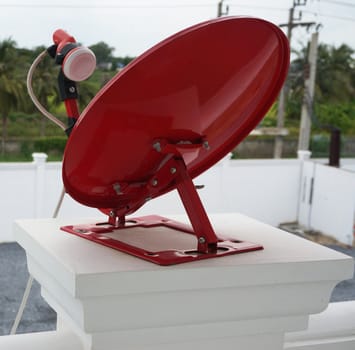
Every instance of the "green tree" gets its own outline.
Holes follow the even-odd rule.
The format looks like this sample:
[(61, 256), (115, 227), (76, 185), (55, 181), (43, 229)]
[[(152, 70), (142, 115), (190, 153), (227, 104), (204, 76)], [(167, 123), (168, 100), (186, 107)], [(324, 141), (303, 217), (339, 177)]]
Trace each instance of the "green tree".
[(20, 58), (17, 54), (16, 49), (16, 43), (10, 39), (6, 39), (0, 42), (0, 111), (2, 122), (2, 136), (1, 151), (4, 156), (5, 152), (5, 147), (7, 136), (7, 131), (8, 117), (9, 113), (24, 104), (24, 83), (20, 78), (18, 68), (20, 66)]
[(89, 103), (94, 97), (99, 89), (99, 84), (89, 80), (85, 81), (81, 81), (78, 87), (79, 94), (79, 98), (78, 100), (80, 109), (83, 110)]
[(99, 42), (89, 47), (94, 53), (96, 57), (97, 63), (100, 67), (101, 64), (112, 63), (113, 58), (113, 54), (114, 48), (109, 46), (108, 44), (102, 41)]
[[(324, 126), (331, 126), (339, 128), (344, 132), (350, 132), (355, 129), (355, 117), (353, 114), (355, 106), (355, 61), (353, 57), (354, 50), (345, 44), (336, 47), (324, 44), (320, 44), (318, 47), (316, 81), (313, 111), (319, 123), (313, 127), (320, 128)], [(291, 120), (299, 120), (301, 107), (304, 94), (304, 80), (308, 72), (307, 62), (308, 52), (308, 48), (304, 48), (296, 54), (298, 54), (297, 58), (291, 62), (289, 77), (289, 81), (290, 91), (287, 104), (287, 117)]]
[(318, 46), (317, 75), (317, 100), (321, 102), (347, 102), (355, 99), (355, 59), (353, 58), (354, 50), (344, 44), (338, 47), (335, 47), (322, 44)]
[(114, 57), (112, 61), (113, 65), (113, 69), (122, 68), (131, 62), (134, 58), (134, 57), (129, 56), (126, 56), (122, 57)]

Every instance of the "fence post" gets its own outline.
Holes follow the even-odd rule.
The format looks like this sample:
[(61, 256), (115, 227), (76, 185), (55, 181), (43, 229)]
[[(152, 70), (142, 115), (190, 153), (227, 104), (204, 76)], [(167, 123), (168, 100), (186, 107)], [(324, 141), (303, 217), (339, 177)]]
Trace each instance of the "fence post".
[(311, 151), (305, 150), (299, 150), (297, 151), (298, 159), (302, 161), (309, 160), (311, 156)]
[(341, 144), (341, 133), (340, 129), (336, 128), (332, 128), (330, 133), (331, 136), (329, 148), (329, 166), (338, 167), (340, 166), (340, 162)]
[(305, 165), (305, 162), (310, 160), (311, 155), (311, 151), (307, 150), (298, 150), (297, 152), (298, 160), (300, 161), (298, 193), (298, 198), (297, 211), (296, 215), (298, 224), (305, 227), (306, 229), (310, 229), (310, 220), (311, 204), (307, 195), (310, 188), (313, 184), (314, 165), (313, 163), (312, 169)]
[(44, 200), (45, 184), (45, 171), (46, 166), (47, 154), (43, 153), (32, 153), (33, 161), (35, 168), (35, 175), (34, 208), (34, 216), (37, 218), (43, 215)]

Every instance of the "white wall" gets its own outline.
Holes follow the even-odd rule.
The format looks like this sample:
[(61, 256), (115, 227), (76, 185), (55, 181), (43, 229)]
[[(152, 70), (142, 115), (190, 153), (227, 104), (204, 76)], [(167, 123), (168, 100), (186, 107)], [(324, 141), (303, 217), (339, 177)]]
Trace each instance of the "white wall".
[(355, 172), (355, 158), (349, 158), (345, 159), (341, 159), (341, 167), (343, 170), (347, 170), (350, 171)]
[[(296, 221), (299, 175), (299, 160), (229, 160), (225, 159), (194, 180), (194, 184), (202, 184), (206, 186), (198, 192), (208, 213), (239, 212), (269, 224), (276, 226), (282, 222)], [(150, 202), (137, 212), (140, 214), (146, 214), (154, 212), (161, 214), (178, 213), (185, 213), (176, 192), (174, 192)]]
[[(194, 180), (195, 184), (202, 184), (206, 187), (198, 192), (208, 213), (239, 212), (269, 224), (276, 226), (282, 223), (296, 221), (310, 229), (318, 230), (330, 235), (347, 244), (351, 244), (353, 239), (353, 228), (355, 219), (355, 172), (329, 167), (313, 161), (289, 160), (285, 159), (279, 160), (231, 160), (226, 158)], [(55, 208), (62, 189), (61, 170), (61, 162), (42, 163), (44, 158), (38, 155), (34, 163), (0, 163), (0, 220), (1, 224), (0, 241), (12, 241), (12, 223), (18, 218), (52, 217)], [(185, 213), (176, 190), (162, 197), (153, 200), (141, 208), (135, 215), (157, 214), (164, 215)], [(98, 210), (82, 206), (66, 195), (59, 216), (71, 218), (76, 217), (105, 217)], [(353, 169), (354, 159), (342, 162), (345, 169)], [(313, 189), (312, 203), (309, 201)]]
[[(240, 212), (272, 225), (277, 225), (282, 222), (296, 220), (299, 176), (299, 160), (233, 160), (225, 159), (194, 180), (195, 184), (202, 184), (206, 187), (199, 191), (202, 200), (208, 213), (235, 212)], [(0, 219), (2, 224), (0, 234), (0, 241), (13, 241), (11, 225), (16, 218), (51, 217), (61, 192), (62, 185), (61, 178), (61, 163), (57, 162), (46, 163), (44, 170), (34, 163), (6, 164), (0, 164), (0, 182), (1, 204)], [(167, 215), (185, 213), (176, 190), (162, 197), (152, 200), (139, 210), (135, 215), (154, 214)], [(98, 210), (81, 206), (66, 195), (59, 216), (64, 217), (96, 217), (102, 215)], [(43, 188), (34, 185), (43, 176)], [(40, 205), (35, 201), (43, 201)]]
[(344, 169), (349, 169), (350, 164), (341, 169), (331, 167), (312, 161), (305, 161), (302, 167), (302, 173), (300, 183), (300, 192), (298, 220), (299, 223), (309, 229), (317, 230), (334, 237), (341, 242), (347, 244), (351, 245), (354, 238), (355, 210), (355, 172)]
[(34, 217), (35, 198), (34, 194), (35, 188), (35, 166), (32, 164), (17, 164), (13, 163), (3, 164), (0, 163), (0, 221), (1, 225), (0, 230), (0, 241), (9, 241), (13, 240), (12, 231), (12, 224), (15, 219), (22, 217), (27, 218)]
[(343, 243), (351, 245), (353, 240), (353, 230), (355, 210), (355, 173), (318, 164), (315, 165), (315, 179), (314, 184), (312, 206), (310, 218), (310, 223), (311, 227), (324, 233), (335, 237)]

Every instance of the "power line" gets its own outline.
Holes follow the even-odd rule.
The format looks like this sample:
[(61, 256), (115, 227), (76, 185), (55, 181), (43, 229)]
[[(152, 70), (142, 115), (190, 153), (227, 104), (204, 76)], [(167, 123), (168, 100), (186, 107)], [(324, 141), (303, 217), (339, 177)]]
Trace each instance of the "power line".
[(326, 17), (338, 19), (343, 20), (352, 21), (350, 22), (355, 22), (355, 18), (340, 16), (333, 15), (329, 14), (323, 14), (319, 12), (311, 11), (307, 10), (303, 10), (303, 12), (320, 16), (321, 17)]
[(327, 14), (323, 14), (319, 13), (318, 15), (322, 17), (326, 17), (338, 19), (350, 21), (355, 22), (355, 18), (346, 17), (338, 16), (331, 15)]
[(220, 0), (217, 5), (217, 17), (221, 17), (225, 15), (228, 15), (229, 11), (229, 7), (227, 4), (224, 11), (223, 9), (224, 7), (223, 1), (225, 0)]
[[(244, 8), (257, 9), (261, 9), (271, 11), (287, 11), (290, 9), (286, 8), (278, 7), (266, 6), (262, 6), (250, 4), (251, 5), (243, 4), (239, 4), (234, 2), (228, 1), (232, 4), (229, 6)], [(350, 17), (339, 16), (335, 16), (331, 14), (322, 14), (315, 12), (314, 12), (307, 10), (301, 10), (304, 12), (312, 14), (317, 14), (324, 17), (329, 17), (347, 20), (354, 21), (355, 19)], [(355, 4), (353, 4), (341, 1), (333, 0), (322, 0), (320, 1), (339, 5), (344, 6), (348, 6), (354, 8), (355, 8)]]
[(231, 3), (231, 5), (229, 6), (244, 8), (256, 9), (260, 9), (272, 11), (278, 10), (279, 11), (286, 11), (290, 10), (288, 8), (276, 7), (268, 6), (250, 5), (245, 4)]
[(215, 7), (216, 5), (215, 3), (205, 4), (179, 4), (149, 5), (133, 5), (97, 4), (17, 4), (7, 3), (5, 4), (0, 4), (0, 7), (5, 8), (72, 8), (95, 9), (116, 9), (145, 8), (151, 9), (158, 8), (189, 8), (196, 7), (194, 8), (207, 7)]
[[(139, 5), (131, 4), (133, 5), (105, 4), (44, 4), (20, 4), (7, 3), (3, 4), (0, 4), (0, 7), (11, 8), (84, 8), (91, 9), (89, 8), (99, 9), (122, 8), (122, 9), (137, 8), (189, 8), (210, 7), (214, 7), (217, 5), (215, 3), (201, 4), (177, 4), (145, 5), (143, 4)], [(233, 6), (237, 7), (255, 9), (261, 9), (271, 11), (279, 10), (280, 11), (288, 11), (288, 8), (255, 5), (239, 4), (233, 4)]]
[(351, 7), (355, 8), (355, 4), (350, 3), (341, 1), (331, 0), (323, 0), (321, 1), (333, 4), (337, 4), (338, 5)]
[[(293, 0), (293, 6), (289, 10), (289, 18), (287, 23), (281, 24), (280, 23), (279, 27), (287, 27), (287, 38), (291, 44), (291, 38), (292, 30), (297, 27), (306, 27), (307, 29), (317, 24), (314, 22), (300, 22), (302, 17), (302, 12), (300, 11), (297, 18), (295, 15), (295, 11), (298, 6), (304, 6), (307, 4), (307, 0), (303, 0), (301, 3), (301, 0)], [(285, 113), (286, 101), (287, 79), (285, 83), (280, 92), (279, 99), (277, 115), (277, 128), (284, 128)], [(283, 139), (281, 135), (277, 135), (275, 139), (274, 152), (274, 158), (281, 158), (282, 154), (283, 143)]]

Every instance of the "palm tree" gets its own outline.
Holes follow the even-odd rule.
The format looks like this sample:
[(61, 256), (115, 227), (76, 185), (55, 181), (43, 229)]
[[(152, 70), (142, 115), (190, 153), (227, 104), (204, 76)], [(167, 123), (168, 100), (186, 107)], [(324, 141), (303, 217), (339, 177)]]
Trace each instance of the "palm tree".
[(323, 101), (340, 102), (338, 101), (346, 102), (355, 99), (355, 90), (354, 81), (355, 76), (354, 72), (355, 66), (355, 61), (352, 55), (354, 54), (354, 50), (344, 44), (338, 47), (334, 47), (321, 44), (318, 48), (318, 60), (317, 79), (319, 88), (318, 95), (319, 100)]
[(24, 90), (24, 82), (17, 77), (18, 57), (16, 50), (16, 43), (10, 39), (6, 39), (0, 42), (0, 113), (2, 121), (2, 131), (1, 152), (3, 156), (5, 153), (5, 145), (7, 137), (7, 125), (9, 112), (17, 108), (23, 104)]
[[(355, 107), (355, 61), (353, 57), (354, 50), (345, 44), (336, 47), (324, 44), (320, 44), (318, 47), (315, 98), (314, 110), (321, 124), (333, 125), (344, 130), (350, 130), (351, 114)], [(288, 100), (288, 117), (295, 120), (299, 119), (301, 105), (303, 97), (304, 79), (308, 72), (307, 66), (308, 48), (303, 48), (298, 54), (297, 58), (291, 62), (289, 77), (290, 94)]]

